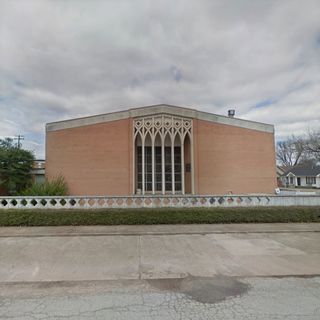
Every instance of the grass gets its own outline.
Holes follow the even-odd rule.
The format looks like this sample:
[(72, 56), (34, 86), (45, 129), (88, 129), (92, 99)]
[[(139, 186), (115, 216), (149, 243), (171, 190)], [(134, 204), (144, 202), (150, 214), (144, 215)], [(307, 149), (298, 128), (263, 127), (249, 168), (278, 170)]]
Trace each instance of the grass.
[(140, 224), (144, 225), (157, 224), (201, 224), (206, 223), (210, 224), (221, 223), (276, 223), (299, 222), (320, 222), (320, 207), (256, 207), (254, 208), (172, 208), (150, 209), (101, 209), (97, 210), (93, 209), (87, 210), (68, 209), (63, 210), (47, 209), (32, 209), (26, 210), (16, 209), (0, 210), (0, 226), (51, 226), (74, 225), (136, 225)]

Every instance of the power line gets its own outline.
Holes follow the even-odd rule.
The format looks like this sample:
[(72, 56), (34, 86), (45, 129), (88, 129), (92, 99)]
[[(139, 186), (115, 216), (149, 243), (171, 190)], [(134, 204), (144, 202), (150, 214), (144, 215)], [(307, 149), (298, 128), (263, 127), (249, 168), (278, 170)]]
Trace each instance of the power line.
[(20, 135), (15, 136), (14, 139), (15, 140), (19, 141), (17, 143), (18, 148), (20, 149), (22, 144), (21, 143), (22, 140), (24, 140), (24, 136), (19, 134)]

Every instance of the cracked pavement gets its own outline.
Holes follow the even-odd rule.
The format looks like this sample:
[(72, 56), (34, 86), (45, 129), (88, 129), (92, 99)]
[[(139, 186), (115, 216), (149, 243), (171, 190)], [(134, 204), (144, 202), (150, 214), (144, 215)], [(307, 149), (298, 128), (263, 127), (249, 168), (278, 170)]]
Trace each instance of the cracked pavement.
[[(203, 319), (230, 319), (251, 320), (261, 319), (318, 320), (320, 316), (320, 278), (240, 278), (236, 280), (248, 289), (247, 291), (208, 303), (195, 300), (192, 295), (178, 290), (162, 289), (156, 288), (145, 280), (102, 281), (96, 282), (57, 283), (46, 286), (42, 284), (1, 284), (0, 289), (2, 293), (0, 297), (0, 319), (10, 319), (15, 320), (22, 319), (29, 320), (40, 319), (44, 320), (55, 319), (68, 319), (72, 320), (93, 319), (150, 319), (155, 320), (188, 319), (192, 320)], [(213, 282), (210, 290), (221, 290), (221, 284), (215, 287), (213, 279), (201, 279)], [(188, 281), (197, 283), (198, 279), (196, 278)], [(195, 291), (199, 294), (201, 287), (197, 287)], [(171, 278), (168, 282), (175, 280)]]
[(74, 229), (69, 235), (64, 228), (51, 228), (49, 234), (46, 229), (32, 228), (20, 229), (0, 228), (0, 319), (193, 319), (273, 319), (320, 320), (320, 239), (319, 224), (290, 226), (291, 230), (270, 224), (265, 228), (257, 224), (258, 233), (252, 225), (247, 227), (230, 226), (231, 233), (226, 232), (225, 225), (218, 230), (210, 226), (173, 226), (154, 228), (147, 226), (123, 230), (105, 229), (98, 227), (96, 234), (94, 227)]

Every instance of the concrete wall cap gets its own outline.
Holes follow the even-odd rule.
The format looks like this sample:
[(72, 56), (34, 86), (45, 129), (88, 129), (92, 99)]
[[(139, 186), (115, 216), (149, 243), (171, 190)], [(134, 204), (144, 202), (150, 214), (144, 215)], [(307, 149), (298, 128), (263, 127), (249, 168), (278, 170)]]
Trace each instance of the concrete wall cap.
[(158, 114), (167, 114), (175, 116), (192, 118), (193, 119), (198, 119), (216, 123), (240, 127), (248, 129), (271, 133), (274, 133), (274, 125), (269, 124), (236, 118), (215, 114), (194, 109), (163, 104), (149, 106), (132, 108), (127, 110), (114, 112), (103, 114), (71, 119), (48, 123), (46, 125), (46, 132), (79, 127), (90, 125), (131, 118), (143, 117)]

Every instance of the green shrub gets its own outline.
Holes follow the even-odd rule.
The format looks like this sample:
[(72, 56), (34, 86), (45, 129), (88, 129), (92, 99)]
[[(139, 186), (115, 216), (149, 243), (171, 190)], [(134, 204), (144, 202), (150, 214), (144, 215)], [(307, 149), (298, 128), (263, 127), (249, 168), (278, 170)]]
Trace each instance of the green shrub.
[(217, 224), (222, 223), (226, 224), (231, 223), (285, 223), (292, 222), (296, 223), (301, 222), (307, 223), (314, 222), (320, 223), (320, 207), (258, 207), (246, 208), (158, 208), (130, 209), (22, 209), (12, 209), (0, 210), (0, 226), (47, 226), (80, 225), (141, 225), (164, 224)]
[(21, 195), (24, 196), (63, 196), (67, 194), (68, 190), (67, 185), (64, 178), (62, 176), (58, 176), (58, 177), (53, 179), (49, 181), (47, 180), (43, 183), (35, 183), (30, 187), (22, 192)]

